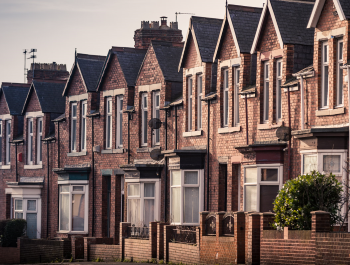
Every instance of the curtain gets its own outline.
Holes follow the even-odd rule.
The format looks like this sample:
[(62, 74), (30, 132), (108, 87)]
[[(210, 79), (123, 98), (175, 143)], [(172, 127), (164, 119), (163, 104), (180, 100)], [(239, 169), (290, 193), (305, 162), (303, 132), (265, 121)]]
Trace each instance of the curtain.
[(196, 171), (185, 171), (184, 174), (184, 184), (198, 184), (198, 172)]
[(180, 221), (180, 206), (181, 198), (180, 196), (181, 192), (181, 188), (179, 187), (175, 187), (177, 188), (171, 188), (171, 222), (179, 223)]
[(257, 168), (253, 167), (252, 168), (248, 167), (246, 168), (245, 169), (245, 183), (257, 183)]
[(144, 223), (147, 227), (149, 226), (149, 222), (153, 222), (154, 220), (154, 199), (145, 199), (144, 202)]
[(153, 183), (144, 183), (144, 197), (155, 197), (155, 184)]
[(254, 186), (245, 186), (245, 211), (257, 211), (257, 188), (254, 184)]
[(138, 199), (129, 199), (128, 202), (128, 215), (129, 221), (131, 224), (132, 225), (139, 226), (143, 225), (140, 222), (140, 200)]
[(184, 223), (198, 223), (199, 221), (199, 188), (197, 187), (185, 187), (184, 190), (184, 204), (183, 206), (184, 210), (183, 215), (184, 213), (184, 217), (183, 219)]
[(140, 196), (140, 193), (139, 184), (128, 184), (128, 196)]
[(312, 172), (313, 170), (317, 170), (317, 155), (304, 155), (304, 174), (306, 174)]
[(69, 194), (60, 194), (60, 230), (69, 230)]
[(73, 194), (72, 197), (72, 231), (84, 231), (84, 205), (85, 195), (83, 194)]
[(339, 155), (324, 155), (323, 158), (323, 171), (328, 172), (336, 173), (340, 173), (341, 171), (341, 164), (340, 159), (341, 161), (341, 156)]

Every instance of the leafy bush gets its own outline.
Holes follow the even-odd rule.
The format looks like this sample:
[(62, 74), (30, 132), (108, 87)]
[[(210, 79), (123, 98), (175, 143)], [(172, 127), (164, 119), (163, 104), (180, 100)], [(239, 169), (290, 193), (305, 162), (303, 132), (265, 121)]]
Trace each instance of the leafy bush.
[(341, 220), (339, 215), (341, 199), (342, 189), (341, 183), (337, 180), (333, 174), (327, 176), (314, 170), (311, 174), (301, 175), (294, 179), (287, 181), (279, 192), (274, 202), (274, 211), (276, 214), (274, 227), (288, 227), (295, 230), (311, 230), (311, 212), (313, 211), (322, 210), (330, 213), (331, 221), (331, 225), (332, 225)]
[(26, 220), (22, 219), (11, 219), (13, 220), (9, 220), (5, 227), (4, 234), (2, 241), (2, 246), (5, 247), (16, 247), (17, 245), (17, 238), (25, 235), (26, 225)]
[(2, 240), (4, 236), (5, 230), (5, 228), (7, 224), (10, 220), (8, 219), (4, 220), (0, 220), (0, 245), (2, 244)]

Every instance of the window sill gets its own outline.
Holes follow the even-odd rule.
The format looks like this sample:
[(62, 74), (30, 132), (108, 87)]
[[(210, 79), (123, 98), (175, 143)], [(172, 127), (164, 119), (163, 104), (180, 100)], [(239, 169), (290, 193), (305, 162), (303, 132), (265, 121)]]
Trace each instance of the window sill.
[(263, 124), (258, 124), (257, 129), (262, 130), (266, 130), (273, 129), (283, 126), (284, 123), (282, 122), (280, 122), (276, 124), (269, 124), (271, 123)]
[(219, 134), (223, 134), (228, 133), (237, 132), (241, 131), (241, 126), (237, 126), (235, 127), (231, 127), (219, 128), (218, 131)]
[(67, 156), (70, 157), (84, 156), (87, 155), (87, 151), (84, 151), (80, 152), (75, 152), (67, 153)]
[(317, 117), (324, 116), (331, 116), (335, 115), (344, 114), (345, 112), (345, 111), (344, 107), (338, 107), (340, 108), (333, 109), (317, 110), (316, 111), (316, 115)]
[(197, 131), (183, 132), (183, 137), (190, 137), (201, 136), (202, 134), (202, 130), (199, 130)]
[(0, 169), (11, 169), (11, 165), (0, 165)]
[(137, 148), (137, 151), (135, 152), (140, 153), (149, 153), (153, 150), (156, 149), (160, 149), (160, 146), (155, 146), (157, 147), (145, 147)]
[(58, 231), (55, 233), (60, 234), (77, 234), (81, 235), (82, 233), (82, 235), (86, 234), (87, 236), (88, 232), (82, 231), (75, 231), (77, 232), (71, 231), (72, 232), (66, 231)]
[(123, 148), (120, 148), (116, 149), (106, 149), (101, 151), (102, 154), (119, 154), (124, 153), (124, 149)]
[(39, 165), (24, 165), (24, 169), (42, 169), (43, 167), (43, 165), (41, 164)]

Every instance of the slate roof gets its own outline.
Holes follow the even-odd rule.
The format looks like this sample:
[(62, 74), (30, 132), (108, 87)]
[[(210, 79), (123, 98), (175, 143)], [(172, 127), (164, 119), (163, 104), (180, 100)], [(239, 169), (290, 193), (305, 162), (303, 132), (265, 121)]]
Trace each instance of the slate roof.
[(25, 113), (26, 107), (29, 102), (30, 94), (34, 92), (36, 93), (38, 99), (43, 113), (65, 113), (65, 99), (62, 95), (63, 91), (65, 87), (65, 83), (49, 82), (43, 82), (34, 80), (31, 87), (24, 105), (22, 113)]
[(344, 14), (347, 20), (348, 19), (349, 21), (350, 17), (350, 1), (348, 0), (339, 0), (341, 6), (343, 10)]
[(203, 62), (212, 62), (215, 50), (219, 36), (223, 20), (221, 19), (211, 18), (192, 16), (191, 21), (194, 32), (197, 42), (201, 58)]
[(152, 40), (151, 44), (154, 50), (157, 59), (165, 80), (170, 81), (179, 82), (183, 82), (183, 78), (182, 69), (178, 72), (178, 67), (182, 52), (183, 48), (181, 47), (174, 47), (170, 42), (158, 41)]
[(3, 86), (2, 89), (3, 95), (4, 95), (11, 115), (21, 115), (23, 107), (27, 97), (30, 86), (29, 83), (27, 87), (13, 85)]
[(87, 91), (90, 92), (96, 91), (97, 83), (106, 58), (105, 56), (97, 56), (93, 58), (82, 58), (78, 55), (76, 61), (77, 59), (77, 65), (78, 63), (83, 78), (87, 88)]
[(262, 10), (262, 8), (256, 8), (240, 6), (233, 5), (229, 5), (228, 8), (229, 15), (234, 29), (239, 47), (241, 53), (250, 53), (251, 48), (256, 32), (259, 22)]
[(281, 36), (282, 40), (284, 44), (293, 44), (310, 45), (314, 45), (314, 28), (307, 28), (308, 22), (314, 5), (314, 1), (306, 1), (278, 0), (269, 0), (271, 4)]

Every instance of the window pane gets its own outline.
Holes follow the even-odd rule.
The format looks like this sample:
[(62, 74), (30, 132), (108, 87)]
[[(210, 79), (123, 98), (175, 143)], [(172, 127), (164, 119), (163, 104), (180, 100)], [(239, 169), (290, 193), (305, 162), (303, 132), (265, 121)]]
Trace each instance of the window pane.
[(60, 204), (60, 230), (69, 230), (69, 194), (60, 194), (60, 199), (61, 197)]
[(147, 108), (147, 96), (144, 96), (143, 99), (144, 108)]
[(339, 42), (339, 54), (338, 52), (339, 56), (339, 58), (338, 56), (339, 60), (342, 60), (343, 58), (343, 42)]
[(280, 80), (277, 80), (277, 105), (276, 103), (277, 107), (277, 119), (280, 119), (281, 117), (281, 81), (283, 81), (279, 79)]
[(73, 120), (72, 123), (72, 149), (75, 150), (76, 142), (76, 120)]
[(61, 185), (60, 188), (60, 192), (69, 192), (69, 186), (67, 185)]
[(244, 192), (245, 198), (244, 197), (245, 202), (245, 211), (257, 211), (257, 187), (255, 186), (245, 186), (245, 194)]
[(324, 52), (323, 56), (324, 62), (327, 62), (328, 60), (328, 45), (324, 45)]
[(305, 174), (309, 173), (315, 170), (317, 170), (317, 156), (315, 155), (304, 155), (304, 159), (303, 172)]
[(154, 199), (145, 199), (144, 202), (144, 223), (147, 227), (149, 226), (149, 222), (153, 222), (154, 220)]
[(72, 197), (72, 231), (84, 231), (84, 217), (85, 199), (85, 195), (83, 194), (73, 194)]
[(77, 105), (73, 105), (72, 108), (72, 116), (75, 117), (76, 117), (76, 113)]
[(339, 73), (338, 88), (338, 105), (344, 104), (343, 103), (343, 69), (339, 68), (344, 65), (341, 63), (338, 68)]
[(185, 171), (184, 174), (184, 184), (198, 184), (198, 172), (196, 171)]
[(129, 221), (131, 224), (132, 225), (139, 226), (143, 225), (140, 222), (140, 200), (138, 199), (129, 199), (128, 202), (128, 213)]
[(142, 142), (147, 143), (147, 119), (148, 111), (144, 111), (144, 115), (143, 120), (144, 118), (143, 122), (144, 120), (144, 132), (143, 137), (144, 135), (144, 141)]
[(328, 172), (336, 173), (340, 173), (341, 171), (341, 164), (340, 159), (341, 161), (341, 156), (339, 155), (324, 155), (323, 158), (323, 171)]
[(181, 185), (181, 171), (179, 170), (172, 170), (174, 171), (170, 171), (172, 172), (171, 181), (171, 186), (180, 185)]
[(84, 187), (82, 186), (73, 186), (73, 191), (84, 191)]
[(16, 212), (15, 215), (15, 219), (23, 219), (23, 213), (21, 212), (22, 213)]
[(128, 196), (140, 196), (140, 191), (139, 184), (128, 184)]
[(180, 207), (181, 197), (180, 198), (181, 191), (180, 193), (181, 189), (180, 187), (176, 188), (171, 188), (171, 222), (179, 223), (180, 221)]
[(323, 102), (323, 106), (328, 106), (328, 82), (329, 84), (328, 77), (328, 66), (324, 66), (324, 93)]
[(269, 104), (269, 82), (265, 82), (265, 86), (264, 90), (265, 90), (264, 101), (265, 107), (264, 105), (265, 115), (264, 119), (267, 120), (268, 120)]
[(269, 77), (269, 66), (267, 63), (265, 66), (265, 79), (268, 79)]
[(23, 210), (22, 202), (24, 201), (20, 200), (15, 200), (15, 210)]
[(229, 109), (228, 102), (228, 91), (223, 92), (225, 93), (224, 96), (225, 100), (224, 105), (225, 103), (225, 111), (224, 109), (225, 113), (225, 118), (224, 122), (226, 126), (228, 123), (228, 107)]
[(277, 185), (261, 185), (260, 188), (260, 212), (266, 212), (273, 211), (273, 203), (277, 195), (279, 190), (279, 186)]
[(37, 238), (37, 213), (28, 213), (26, 214), (27, 228), (27, 234), (28, 238), (33, 239)]
[(34, 211), (36, 211), (36, 200), (27, 200), (27, 210)]
[(261, 181), (278, 181), (278, 169), (274, 169), (262, 168), (261, 171)]
[(184, 202), (183, 209), (184, 207), (183, 215), (184, 213), (183, 219), (184, 223), (198, 223), (199, 221), (199, 188), (191, 188), (187, 187), (185, 188), (184, 189)]
[(247, 167), (249, 168), (245, 168), (245, 183), (257, 183), (257, 168), (251, 168)]
[(153, 183), (144, 183), (144, 197), (155, 197), (155, 184)]

